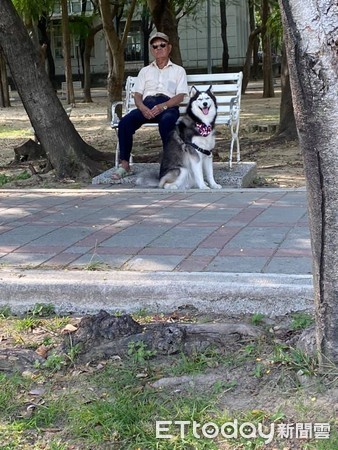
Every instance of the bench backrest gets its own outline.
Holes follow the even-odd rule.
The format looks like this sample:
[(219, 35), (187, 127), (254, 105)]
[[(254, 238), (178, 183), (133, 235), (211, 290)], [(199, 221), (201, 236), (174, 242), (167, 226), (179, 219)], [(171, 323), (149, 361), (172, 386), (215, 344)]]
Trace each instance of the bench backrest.
[[(189, 90), (194, 86), (201, 91), (206, 91), (212, 84), (212, 93), (216, 96), (218, 107), (218, 113), (216, 123), (219, 124), (229, 123), (230, 117), (230, 108), (231, 110), (232, 120), (237, 120), (240, 113), (240, 106), (242, 82), (243, 75), (241, 71), (237, 73), (200, 74), (194, 75), (187, 75)], [(133, 93), (133, 88), (136, 78), (129, 76), (126, 81), (125, 91), (124, 114), (135, 108)], [(184, 112), (189, 99), (186, 97), (184, 101), (180, 106), (181, 115)]]

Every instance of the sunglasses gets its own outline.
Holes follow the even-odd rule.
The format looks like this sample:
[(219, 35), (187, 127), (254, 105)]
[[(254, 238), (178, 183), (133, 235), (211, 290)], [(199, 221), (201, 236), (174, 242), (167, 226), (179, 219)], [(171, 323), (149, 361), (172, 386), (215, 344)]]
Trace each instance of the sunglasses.
[(164, 43), (162, 43), (157, 45), (152, 45), (152, 48), (156, 50), (156, 49), (160, 48), (164, 48), (168, 45)]

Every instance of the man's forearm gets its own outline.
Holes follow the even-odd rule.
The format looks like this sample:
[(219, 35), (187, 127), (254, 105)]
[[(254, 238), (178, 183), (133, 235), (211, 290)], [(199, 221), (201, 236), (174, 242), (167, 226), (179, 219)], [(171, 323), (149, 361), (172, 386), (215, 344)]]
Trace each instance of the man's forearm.
[(134, 97), (135, 106), (139, 109), (142, 110), (142, 107), (144, 107), (142, 95), (139, 93), (135, 92)]
[(178, 94), (168, 100), (164, 103), (162, 104), (165, 105), (169, 108), (177, 106), (179, 106), (182, 102), (185, 96), (185, 94)]

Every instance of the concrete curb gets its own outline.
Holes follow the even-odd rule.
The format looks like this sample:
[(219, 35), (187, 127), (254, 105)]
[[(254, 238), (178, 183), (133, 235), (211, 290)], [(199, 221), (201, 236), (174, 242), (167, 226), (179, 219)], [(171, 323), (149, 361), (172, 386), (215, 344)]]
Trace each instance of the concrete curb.
[(149, 311), (166, 313), (188, 305), (197, 308), (200, 313), (247, 314), (261, 313), (267, 316), (277, 316), (297, 311), (313, 311), (313, 293), (312, 276), (304, 275), (297, 275), (241, 273), (210, 273), (102, 271), (98, 272), (78, 271), (63, 271), (13, 270), (15, 271), (0, 271), (0, 307), (8, 305), (14, 313), (23, 313), (37, 303), (52, 303), (59, 313), (94, 313), (101, 309), (111, 312), (123, 312), (130, 313), (145, 309)]

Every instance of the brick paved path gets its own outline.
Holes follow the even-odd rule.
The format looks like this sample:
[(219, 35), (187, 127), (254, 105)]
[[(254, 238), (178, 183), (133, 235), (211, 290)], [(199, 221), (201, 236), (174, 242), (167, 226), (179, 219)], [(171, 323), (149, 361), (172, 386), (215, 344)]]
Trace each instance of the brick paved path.
[(12, 191), (0, 190), (0, 263), (3, 268), (13, 267), (46, 268), (82, 268), (95, 264), (107, 264), (111, 270), (142, 271), (218, 272), (311, 274), (311, 254), (307, 216), (306, 193), (302, 190), (268, 190), (253, 189), (212, 192), (191, 191), (182, 193), (153, 191), (95, 189), (76, 191), (66, 190), (38, 191), (28, 190)]

